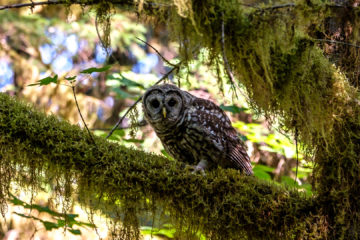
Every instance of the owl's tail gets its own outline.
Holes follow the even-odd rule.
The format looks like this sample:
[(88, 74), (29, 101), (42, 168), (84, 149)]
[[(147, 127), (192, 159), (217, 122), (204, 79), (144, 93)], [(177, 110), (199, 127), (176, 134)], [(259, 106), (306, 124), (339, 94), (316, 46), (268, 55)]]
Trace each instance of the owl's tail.
[(240, 143), (237, 147), (233, 148), (229, 155), (230, 160), (232, 161), (235, 166), (233, 168), (240, 169), (247, 175), (253, 175), (253, 172), (251, 164), (250, 159), (244, 147)]

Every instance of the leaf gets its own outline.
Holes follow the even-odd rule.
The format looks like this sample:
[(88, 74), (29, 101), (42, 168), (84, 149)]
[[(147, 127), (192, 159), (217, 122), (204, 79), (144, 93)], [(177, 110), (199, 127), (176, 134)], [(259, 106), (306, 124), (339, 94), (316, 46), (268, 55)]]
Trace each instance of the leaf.
[(94, 67), (86, 69), (80, 72), (80, 73), (89, 74), (96, 72), (104, 72), (108, 70), (112, 67), (112, 65), (109, 65), (105, 66), (101, 68), (96, 68)]
[(142, 139), (123, 139), (123, 141), (133, 143), (142, 143), (145, 141)]
[(171, 160), (173, 160), (173, 158), (164, 150), (166, 149), (162, 149), (161, 152), (165, 157)]
[(115, 92), (117, 97), (124, 99), (128, 98), (132, 99), (136, 97), (124, 91), (119, 88), (113, 88), (112, 90)]
[(133, 87), (137, 87), (143, 89), (145, 89), (145, 87), (141, 84), (127, 78), (121, 74), (117, 73), (116, 73), (109, 75), (107, 78), (106, 85), (111, 86), (120, 86)]
[(305, 189), (305, 190), (308, 195), (312, 195), (313, 193), (312, 192), (312, 188), (311, 184), (305, 183), (306, 184), (302, 184), (301, 187), (301, 188)]
[(91, 223), (81, 222), (76, 221), (76, 223), (75, 224), (79, 226), (87, 226), (92, 228), (96, 228), (96, 225)]
[(75, 80), (77, 76), (73, 76), (71, 77), (66, 77), (64, 78), (70, 82), (76, 81)]
[(245, 111), (249, 109), (243, 107), (239, 107), (235, 105), (232, 105), (226, 106), (222, 104), (221, 103), (220, 107), (222, 110), (227, 111), (233, 113), (240, 113)]
[(58, 218), (57, 223), (59, 227), (64, 227), (65, 225), (65, 221), (60, 219), (59, 220)]
[(56, 75), (53, 77), (49, 76), (45, 78), (41, 79), (38, 81), (37, 82), (37, 83), (27, 85), (30, 86), (35, 86), (39, 85), (40, 86), (47, 85), (51, 83), (57, 83), (58, 77), (58, 75)]
[(70, 232), (75, 235), (81, 235), (81, 231), (78, 229), (68, 229), (69, 231)]
[(296, 183), (294, 179), (288, 176), (282, 176), (281, 179), (281, 183), (285, 184), (285, 185), (298, 188), (299, 187), (298, 183)]
[(264, 171), (260, 170), (253, 169), (254, 173), (254, 176), (260, 179), (267, 180), (271, 180), (271, 175)]
[(14, 212), (16, 214), (20, 216), (25, 218), (29, 218), (29, 219), (34, 217), (30, 216), (28, 216), (20, 213)]
[(46, 230), (50, 231), (48, 230), (56, 229), (60, 227), (58, 224), (52, 222), (46, 221), (42, 221), (43, 224), (46, 229)]
[(160, 229), (156, 228), (153, 228), (149, 226), (141, 226), (141, 231), (142, 235), (151, 235), (149, 234), (155, 235), (164, 236), (168, 238), (173, 239), (175, 234), (176, 230), (177, 229), (173, 228), (164, 227)]
[(258, 170), (266, 172), (273, 172), (274, 170), (274, 168), (264, 165), (260, 164), (257, 164), (253, 169), (254, 171)]
[(41, 212), (45, 212), (53, 216), (61, 216), (63, 215), (59, 213), (52, 210), (48, 207), (46, 206), (44, 207), (40, 205), (34, 204), (28, 204), (24, 205), (24, 208), (31, 209), (35, 209), (41, 213)]
[(10, 199), (10, 203), (11, 201), (14, 205), (21, 206), (22, 206), (26, 203), (22, 201), (14, 196), (15, 195), (10, 194), (13, 198), (14, 199)]

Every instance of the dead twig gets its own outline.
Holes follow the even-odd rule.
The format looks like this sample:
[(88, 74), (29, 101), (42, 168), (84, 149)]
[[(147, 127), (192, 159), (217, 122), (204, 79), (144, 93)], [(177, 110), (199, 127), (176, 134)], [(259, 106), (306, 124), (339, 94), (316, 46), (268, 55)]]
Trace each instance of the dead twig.
[[(108, 47), (105, 46), (105, 44), (102, 39), (100, 35), (100, 33), (98, 27), (98, 16), (96, 13), (95, 23), (95, 27), (98, 38), (101, 44), (103, 49), (105, 49), (106, 53), (106, 57), (109, 57), (109, 52)], [(118, 62), (118, 60), (116, 59), (111, 55), (114, 59), (114, 60)]]
[(80, 110), (80, 108), (78, 104), (77, 97), (76, 99), (75, 85), (72, 85), (71, 87), (72, 89), (74, 98), (77, 108), (78, 111), (83, 123), (84, 123), (85, 128), (86, 128), (89, 135), (91, 139), (95, 146), (96, 146), (95, 140), (94, 139), (84, 119)]
[(296, 173), (295, 180), (295, 184), (297, 183), (298, 167), (299, 163), (298, 150), (298, 129), (296, 126), (295, 131), (295, 136), (296, 152)]
[(147, 42), (137, 37), (134, 37), (145, 44), (154, 50), (161, 58), (161, 59), (169, 65), (173, 67), (174, 67), (176, 66), (177, 65), (172, 63), (163, 56), (162, 55), (157, 49)]
[(360, 48), (360, 46), (358, 45), (346, 42), (336, 41), (337, 40), (323, 39), (312, 39), (315, 41), (328, 42), (326, 43), (340, 44), (349, 46), (357, 48)]
[(235, 80), (232, 72), (231, 69), (230, 65), (226, 56), (225, 49), (225, 34), (224, 17), (224, 13), (222, 13), (222, 17), (221, 34), (221, 47), (223, 60), (225, 67), (225, 69), (231, 84), (231, 88), (232, 88), (237, 98), (238, 98), (235, 86), (236, 86)]
[[(35, 6), (46, 5), (50, 5), (65, 4), (66, 2), (67, 1), (63, 1), (47, 0), (49, 1), (38, 2), (34, 2), (32, 1), (29, 3), (16, 4), (0, 6), (0, 10), (16, 8), (30, 7), (32, 10)], [(74, 1), (74, 4), (77, 4), (77, 1)]]
[[(6, 5), (0, 6), (0, 10), (10, 9), (28, 7), (33, 8), (36, 6), (51, 5), (55, 5), (68, 4), (70, 3), (68, 1), (62, 0), (46, 0), (48, 1), (35, 2), (31, 1), (30, 3), (25, 3)], [(87, 5), (93, 5), (97, 4), (102, 1), (98, 0), (95, 0), (86, 2), (79, 0), (74, 0), (69, 4)], [(124, 0), (120, 1), (111, 1), (111, 3), (116, 4), (130, 5), (134, 6), (134, 2), (130, 0)], [(153, 4), (146, 4), (152, 7)]]

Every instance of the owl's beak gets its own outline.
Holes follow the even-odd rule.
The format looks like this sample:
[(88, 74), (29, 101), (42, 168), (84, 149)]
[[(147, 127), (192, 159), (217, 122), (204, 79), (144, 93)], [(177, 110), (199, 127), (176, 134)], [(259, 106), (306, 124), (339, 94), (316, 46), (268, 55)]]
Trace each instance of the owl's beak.
[(163, 106), (162, 111), (163, 117), (166, 118), (166, 114), (167, 114), (165, 106), (164, 108)]

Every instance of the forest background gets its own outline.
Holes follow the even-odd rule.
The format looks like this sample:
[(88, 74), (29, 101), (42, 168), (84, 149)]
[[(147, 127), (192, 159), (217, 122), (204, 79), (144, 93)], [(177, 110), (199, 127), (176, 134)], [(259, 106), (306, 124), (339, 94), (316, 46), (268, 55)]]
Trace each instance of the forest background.
[[(176, 42), (170, 32), (178, 30), (168, 29), (173, 26), (150, 15), (142, 16), (143, 11), (152, 11), (144, 1), (135, 2), (133, 10), (101, 1), (96, 7), (89, 8), (85, 0), (83, 5), (44, 5), (12, 9), (0, 9), (0, 85), (1, 91), (34, 104), (37, 109), (84, 128), (84, 124), (79, 113), (80, 108), (85, 122), (94, 135), (105, 138), (110, 130), (144, 92), (170, 71), (173, 71), (165, 81), (180, 85), (182, 89), (188, 90), (194, 95), (214, 101), (229, 115), (241, 139), (245, 141), (254, 168), (254, 175), (262, 184), (276, 186), (302, 195), (308, 199), (316, 198), (317, 194), (313, 187), (314, 152), (299, 139), (297, 123), (292, 130), (274, 114), (255, 106), (249, 86), (235, 79), (232, 72), (234, 61), (229, 56), (229, 64), (225, 54), (214, 55), (214, 50), (208, 47), (189, 44), (182, 39)], [(74, 191), (62, 199), (63, 191), (56, 188), (67, 186), (51, 181), (33, 181), (41, 187), (23, 184), (25, 180), (18, 180), (19, 169), (15, 166), (11, 177), (17, 181), (7, 182), (6, 203), (2, 205), (1, 237), (8, 239), (11, 233), (23, 239), (41, 237), (49, 239), (59, 235), (71, 239), (75, 237), (87, 239), (102, 237), (150, 235), (171, 239), (182, 237), (185, 232), (187, 238), (204, 239), (216, 236), (199, 228), (191, 229), (186, 223), (183, 229), (174, 223), (174, 212), (164, 210), (161, 204), (155, 208), (161, 209), (155, 214), (151, 209), (146, 209), (136, 216), (139, 232), (131, 228), (127, 233), (121, 222), (126, 220), (126, 213), (113, 214), (107, 210), (95, 211), (79, 202)], [(121, 146), (163, 155), (167, 161), (175, 161), (166, 154), (151, 128), (143, 119), (139, 103), (124, 119), (109, 140)], [(272, 3), (268, 8), (264, 3), (248, 2), (241, 5), (247, 19), (255, 8), (264, 8), (261, 18), (267, 15), (286, 15), (295, 5)], [(189, 5), (175, 1), (173, 7), (182, 19), (186, 19), (194, 28), (194, 34), (202, 36), (192, 13), (185, 11)], [(316, 47), (330, 56), (337, 45), (334, 39), (327, 41), (316, 41)], [(217, 35), (218, 48), (225, 52), (232, 47), (225, 40), (224, 19)], [(1, 1), (1, 6), (30, 3), (26, 1)], [(94, 195), (93, 199), (109, 200), (102, 196)], [(264, 79), (273, 77), (264, 72)], [(244, 76), (235, 74), (239, 79)], [(81, 183), (71, 182), (76, 185)]]

